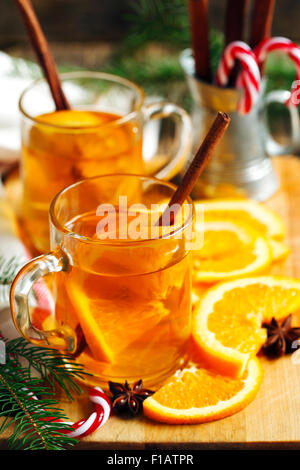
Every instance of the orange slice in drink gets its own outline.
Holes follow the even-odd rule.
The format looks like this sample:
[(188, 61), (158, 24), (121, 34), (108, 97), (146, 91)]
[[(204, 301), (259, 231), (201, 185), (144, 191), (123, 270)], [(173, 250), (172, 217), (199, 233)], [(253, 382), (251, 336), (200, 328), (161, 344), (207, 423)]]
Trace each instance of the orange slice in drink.
[[(99, 376), (115, 381), (124, 381), (124, 376), (129, 382), (134, 381), (138, 377), (142, 377), (145, 384), (149, 379), (151, 384), (157, 382), (157, 377), (160, 381), (168, 378), (174, 370), (174, 360), (177, 359), (177, 368), (184, 363), (183, 356), (185, 357), (187, 344), (189, 338), (187, 332), (183, 333), (186, 337), (187, 341), (182, 338), (182, 350), (178, 349), (178, 337), (174, 336), (171, 330), (172, 326), (169, 321), (162, 319), (163, 320), (151, 329), (147, 330), (135, 341), (127, 345), (125, 350), (115, 351), (114, 360), (112, 363), (105, 363), (97, 361), (87, 347), (77, 358), (78, 362), (84, 366), (88, 372), (92, 373), (94, 377), (87, 377), (83, 380), (91, 385), (95, 385), (99, 384)], [(182, 351), (182, 357), (179, 355)]]
[(105, 362), (113, 362), (114, 358), (131, 343), (136, 340), (146, 332), (158, 324), (163, 317), (169, 314), (169, 310), (165, 308), (163, 303), (157, 300), (146, 302), (123, 293), (123, 297), (104, 298), (100, 298), (96, 296), (91, 297), (88, 287), (89, 282), (92, 282), (87, 274), (83, 287), (77, 284), (70, 279), (66, 287), (87, 343), (95, 359)]
[(266, 330), (260, 327), (263, 321), (268, 321), (273, 317), (280, 319), (294, 312), (300, 308), (300, 280), (271, 276), (261, 276), (234, 280), (210, 288), (200, 301), (195, 306), (194, 313), (193, 336), (200, 352), (210, 366), (223, 373), (233, 377), (240, 377), (246, 368), (249, 358), (257, 353), (266, 339)]
[(194, 365), (177, 372), (153, 395), (145, 400), (143, 405), (144, 413), (147, 417), (156, 421), (172, 424), (187, 424), (209, 422), (229, 416), (239, 411), (248, 405), (255, 397), (259, 389), (262, 379), (262, 369), (257, 357), (249, 361), (248, 366), (241, 379), (233, 379), (226, 377), (206, 368)]
[(57, 126), (62, 126), (64, 127), (78, 129), (77, 128), (98, 126), (106, 123), (112, 120), (112, 115), (110, 114), (89, 111), (77, 110), (62, 110), (54, 113), (48, 113), (38, 116), (38, 121), (43, 122)]

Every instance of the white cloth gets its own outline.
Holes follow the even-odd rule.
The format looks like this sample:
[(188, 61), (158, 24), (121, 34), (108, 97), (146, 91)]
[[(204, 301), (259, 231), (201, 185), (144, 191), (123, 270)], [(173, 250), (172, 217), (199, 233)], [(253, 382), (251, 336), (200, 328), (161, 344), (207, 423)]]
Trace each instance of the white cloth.
[[(22, 92), (30, 83), (39, 71), (33, 63), (32, 66), (32, 73), (26, 62), (21, 59), (14, 59), (0, 50), (0, 165), (16, 161), (20, 156), (20, 139), (18, 102)], [(6, 260), (15, 259), (20, 267), (23, 265), (27, 257), (25, 249), (18, 237), (17, 233), (15, 215), (4, 198), (4, 193), (0, 182), (0, 258)], [(0, 285), (0, 330), (3, 335), (8, 338), (19, 336), (14, 326), (11, 317), (8, 297), (10, 285)]]
[[(18, 237), (17, 226), (15, 216), (8, 202), (2, 197), (0, 197), (0, 279), (7, 271), (8, 264), (12, 264), (14, 268), (13, 271), (13, 276), (15, 276), (19, 270), (29, 259), (29, 254)], [(10, 284), (0, 284), (0, 331), (5, 337), (10, 338), (18, 336), (17, 330), (14, 327), (9, 308), (9, 298)], [(35, 295), (30, 301), (32, 306), (38, 306), (49, 312), (54, 311), (53, 297), (42, 279), (35, 283), (33, 287)]]
[[(28, 258), (26, 251), (22, 243), (18, 237), (16, 220), (13, 212), (8, 203), (5, 199), (0, 197), (0, 274), (0, 278), (3, 274), (3, 262), (9, 263), (11, 261), (19, 268), (25, 263)], [(9, 306), (9, 300), (8, 296), (9, 292), (9, 285), (0, 285), (0, 310)]]
[(24, 90), (40, 73), (38, 67), (34, 64), (30, 64), (22, 59), (15, 59), (0, 51), (0, 161), (8, 162), (17, 160), (20, 155), (20, 145), (19, 114), (18, 103), (21, 94)]
[[(17, 266), (21, 267), (26, 262), (27, 256), (26, 251), (17, 234), (15, 217), (13, 211), (0, 193), (0, 259), (9, 262), (12, 258)], [(13, 324), (9, 307), (9, 293), (10, 285), (0, 285), (0, 331), (5, 337), (10, 339), (19, 336), (17, 331)]]

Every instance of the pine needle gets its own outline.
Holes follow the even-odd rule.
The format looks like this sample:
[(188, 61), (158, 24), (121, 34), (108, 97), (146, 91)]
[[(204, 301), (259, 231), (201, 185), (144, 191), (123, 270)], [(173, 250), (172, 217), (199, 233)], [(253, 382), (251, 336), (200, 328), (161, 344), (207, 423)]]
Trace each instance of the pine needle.
[[(62, 410), (58, 408), (56, 400), (49, 398), (43, 398), (49, 396), (49, 389), (42, 384), (40, 379), (31, 377), (27, 370), (17, 368), (12, 369), (10, 362), (9, 365), (0, 367), (0, 417), (5, 417), (0, 427), (0, 433), (13, 426), (13, 430), (8, 440), (8, 444), (9, 448), (17, 450), (21, 449), (26, 450), (59, 450), (63, 449), (67, 446), (76, 444), (76, 440), (70, 438), (61, 432), (63, 430), (72, 430), (71, 426), (65, 423), (55, 421), (60, 419), (67, 420)], [(32, 394), (39, 397), (38, 399), (33, 399)]]
[[(8, 341), (2, 338), (6, 347), (5, 364), (0, 365), (0, 417), (3, 421), (0, 425), (0, 434), (11, 428), (11, 434), (7, 441), (9, 448), (17, 450), (61, 450), (71, 445), (76, 444), (77, 440), (73, 439), (61, 432), (65, 430), (72, 430), (71, 426), (58, 420), (68, 421), (68, 419), (59, 407), (59, 403), (55, 398), (55, 385), (59, 386), (66, 394), (70, 400), (74, 399), (74, 395), (82, 393), (81, 387), (75, 382), (75, 378), (81, 378), (86, 375), (81, 366), (74, 362), (71, 356), (61, 354), (54, 350), (30, 345), (25, 339), (21, 338)], [(38, 372), (38, 377), (32, 375), (33, 371)]]
[(0, 307), (9, 306), (9, 296), (10, 286), (13, 280), (20, 269), (25, 263), (25, 259), (19, 259), (16, 257), (11, 257), (8, 259), (0, 255)]
[(64, 355), (53, 349), (44, 348), (30, 345), (24, 338), (18, 338), (7, 342), (6, 347), (7, 354), (10, 354), (17, 362), (20, 358), (27, 360), (25, 361), (30, 374), (32, 368), (37, 372), (43, 381), (47, 382), (51, 389), (55, 391), (55, 385), (58, 385), (66, 394), (70, 400), (74, 400), (74, 394), (81, 394), (83, 389), (76, 383), (74, 379), (83, 377), (88, 374), (84, 371), (82, 366), (74, 361), (72, 356), (66, 354)]
[(12, 257), (8, 259), (7, 259), (2, 256), (0, 256), (0, 284), (4, 285), (8, 285), (11, 284), (17, 273), (23, 265), (25, 263), (25, 259), (21, 260), (16, 257)]

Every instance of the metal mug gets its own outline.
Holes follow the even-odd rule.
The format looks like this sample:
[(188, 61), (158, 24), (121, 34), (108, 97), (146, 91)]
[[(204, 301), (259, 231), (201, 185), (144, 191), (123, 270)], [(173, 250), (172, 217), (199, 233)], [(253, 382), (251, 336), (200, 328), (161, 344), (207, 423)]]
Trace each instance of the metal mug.
[[(230, 88), (223, 88), (203, 82), (196, 78), (194, 72), (194, 60), (190, 49), (185, 49), (180, 56), (180, 63), (185, 73), (193, 101), (192, 119), (194, 132), (193, 142), (194, 150), (198, 147), (215, 116), (217, 111), (227, 112), (231, 118), (230, 126), (227, 131), (198, 182), (193, 194), (194, 197), (235, 197), (246, 196), (261, 201), (270, 197), (278, 189), (278, 181), (272, 165), (271, 155), (288, 153), (293, 150), (279, 145), (270, 134), (266, 121), (266, 108), (272, 102), (284, 103), (289, 97), (289, 91), (280, 90), (264, 95), (264, 82), (259, 100), (248, 114), (242, 115), (237, 112), (237, 105), (241, 97), (242, 90)], [(290, 107), (292, 138), (293, 144), (300, 142), (299, 135), (299, 119), (296, 107)]]

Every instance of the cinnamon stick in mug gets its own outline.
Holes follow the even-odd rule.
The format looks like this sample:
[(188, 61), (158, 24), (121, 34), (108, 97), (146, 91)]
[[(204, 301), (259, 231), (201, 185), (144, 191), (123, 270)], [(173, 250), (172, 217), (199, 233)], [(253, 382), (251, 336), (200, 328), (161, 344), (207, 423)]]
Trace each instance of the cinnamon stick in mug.
[(165, 225), (164, 222), (168, 220), (168, 225), (173, 225), (176, 214), (183, 203), (190, 194), (199, 177), (207, 164), (220, 140), (223, 136), (230, 122), (230, 118), (227, 113), (218, 112), (216, 117), (208, 132), (191, 163), (175, 193), (174, 193), (165, 210), (158, 221), (157, 225)]
[(35, 13), (30, 0), (14, 0), (21, 14), (31, 42), (50, 88), (57, 110), (63, 110), (70, 109), (70, 106), (65, 96), (53, 57), (48, 44)]

